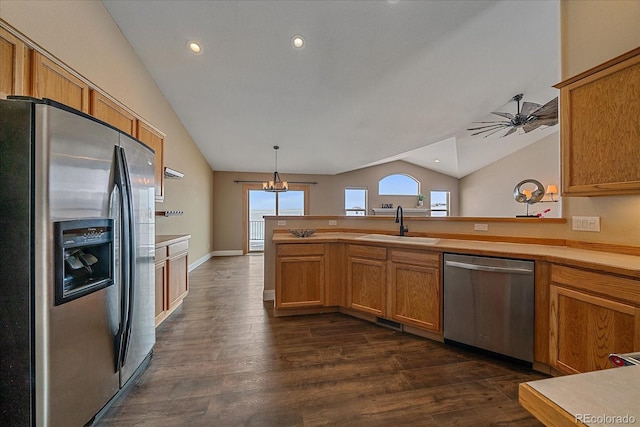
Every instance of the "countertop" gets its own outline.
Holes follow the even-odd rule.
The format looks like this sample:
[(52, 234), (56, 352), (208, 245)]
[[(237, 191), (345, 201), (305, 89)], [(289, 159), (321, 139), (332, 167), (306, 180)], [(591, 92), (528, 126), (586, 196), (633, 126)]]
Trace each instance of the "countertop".
[(155, 244), (156, 248), (167, 246), (171, 244), (190, 239), (192, 235), (188, 234), (183, 235), (155, 235)]
[(520, 385), (520, 400), (524, 407), (547, 425), (579, 425), (608, 426), (640, 423), (640, 366), (628, 366), (529, 382)]
[(337, 242), (361, 244), (379, 246), (429, 250), (443, 252), (452, 252), (493, 256), (511, 257), (525, 259), (541, 260), (578, 267), (588, 268), (623, 275), (640, 278), (640, 256), (629, 255), (560, 246), (520, 243), (514, 243), (468, 240), (440, 239), (434, 244), (426, 244), (408, 239), (404, 241), (384, 241), (358, 240), (357, 238), (366, 235), (362, 233), (349, 233), (345, 232), (331, 233), (318, 233), (308, 237), (299, 238), (287, 233), (277, 232), (273, 235), (272, 242), (277, 244), (286, 243), (314, 243)]

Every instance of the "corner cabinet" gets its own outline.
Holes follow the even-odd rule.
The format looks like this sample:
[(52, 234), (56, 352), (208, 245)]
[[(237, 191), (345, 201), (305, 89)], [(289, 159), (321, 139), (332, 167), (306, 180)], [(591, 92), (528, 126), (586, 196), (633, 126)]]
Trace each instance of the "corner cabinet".
[(639, 283), (634, 279), (581, 270), (559, 265), (551, 265), (550, 301), (550, 362), (552, 367), (565, 374), (578, 373), (610, 368), (608, 357), (610, 353), (626, 353), (640, 351), (640, 295), (638, 291)]
[(348, 308), (383, 317), (386, 315), (387, 271), (387, 248), (381, 247), (349, 244), (347, 250)]
[(438, 333), (442, 332), (442, 285), (440, 269), (441, 261), (441, 253), (390, 249), (390, 261), (390, 317), (401, 323)]
[(325, 244), (321, 243), (311, 244), (285, 244), (277, 245), (276, 288), (275, 309), (283, 309), (318, 307), (324, 306), (325, 282)]
[(188, 265), (188, 242), (190, 235), (165, 235), (156, 237), (155, 264), (155, 322), (157, 326), (169, 316), (175, 309), (179, 307), (188, 293), (189, 288)]
[(560, 122), (562, 177), (562, 195), (567, 196), (587, 196), (633, 194), (640, 194), (640, 119), (640, 47), (577, 76), (555, 85), (560, 91)]

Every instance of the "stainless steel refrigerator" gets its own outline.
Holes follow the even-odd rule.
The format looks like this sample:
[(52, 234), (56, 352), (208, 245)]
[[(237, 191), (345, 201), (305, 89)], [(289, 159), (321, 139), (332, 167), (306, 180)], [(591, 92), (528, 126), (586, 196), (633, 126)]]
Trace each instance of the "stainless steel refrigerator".
[(85, 426), (139, 372), (147, 366), (155, 340), (154, 313), (154, 151), (129, 136), (87, 115), (52, 101), (22, 98), (0, 101), (0, 426)]

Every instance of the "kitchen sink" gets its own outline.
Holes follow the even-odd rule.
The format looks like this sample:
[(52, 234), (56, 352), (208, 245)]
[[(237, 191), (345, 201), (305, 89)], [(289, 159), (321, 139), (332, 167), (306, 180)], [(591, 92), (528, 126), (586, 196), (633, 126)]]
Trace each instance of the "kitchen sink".
[(365, 235), (355, 238), (357, 240), (373, 241), (382, 242), (398, 242), (410, 244), (431, 245), (435, 244), (439, 242), (438, 238), (421, 237), (401, 236), (394, 235), (372, 234)]

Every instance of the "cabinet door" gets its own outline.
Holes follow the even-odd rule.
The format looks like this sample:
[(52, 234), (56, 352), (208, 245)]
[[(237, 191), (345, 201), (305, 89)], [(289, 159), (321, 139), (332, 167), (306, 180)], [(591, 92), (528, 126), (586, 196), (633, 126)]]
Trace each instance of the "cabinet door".
[(323, 255), (315, 255), (311, 256), (289, 257), (290, 256), (279, 257), (277, 262), (276, 283), (276, 308), (292, 308), (299, 307), (320, 306), (324, 305), (324, 272), (325, 268)]
[(168, 276), (169, 284), (168, 288), (169, 306), (169, 310), (180, 304), (188, 291), (188, 258), (186, 252), (169, 259), (168, 272)]
[(37, 52), (34, 52), (33, 62), (34, 70), (34, 74), (33, 93), (36, 98), (48, 98), (89, 114), (89, 85), (59, 65)]
[(639, 350), (640, 320), (640, 310), (633, 306), (595, 296), (583, 292), (552, 285), (550, 289), (550, 357), (552, 365), (564, 373), (575, 373), (592, 371), (611, 367), (608, 358), (610, 353), (627, 353)]
[(391, 263), (391, 318), (400, 322), (436, 332), (441, 332), (441, 315), (442, 299), (440, 273), (438, 268), (396, 263)]
[(99, 92), (95, 90), (90, 90), (90, 114), (95, 117), (123, 131), (132, 136), (136, 137), (136, 117), (114, 101)]
[(379, 316), (386, 316), (387, 268), (387, 249), (382, 247), (361, 245), (347, 245), (347, 276), (348, 284), (347, 307)]
[(166, 260), (155, 264), (155, 322), (156, 326), (160, 324), (166, 315), (166, 310), (168, 309), (167, 292), (167, 265)]
[(165, 135), (149, 124), (141, 120), (137, 120), (137, 138), (155, 151), (155, 171), (154, 175), (155, 181), (155, 199), (160, 202), (164, 200), (164, 166), (163, 147)]
[(8, 95), (25, 95), (24, 82), (24, 62), (26, 47), (23, 42), (3, 28), (0, 28), (0, 98), (4, 98)]
[(589, 196), (640, 193), (640, 164), (637, 160), (640, 156), (640, 126), (638, 122), (640, 111), (640, 47), (555, 86), (560, 89), (560, 111), (563, 196)]

